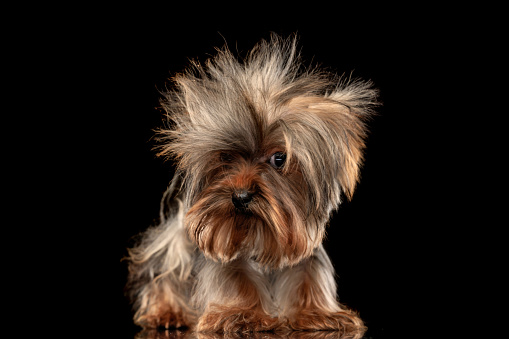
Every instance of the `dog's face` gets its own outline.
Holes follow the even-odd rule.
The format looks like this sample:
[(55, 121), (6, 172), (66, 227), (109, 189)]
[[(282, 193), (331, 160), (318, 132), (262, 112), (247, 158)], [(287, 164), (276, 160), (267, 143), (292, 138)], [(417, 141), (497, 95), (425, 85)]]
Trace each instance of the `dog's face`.
[(262, 44), (245, 64), (238, 63), (229, 53), (224, 51), (203, 69), (197, 65), (197, 75), (185, 74), (174, 78), (178, 89), (168, 94), (163, 104), (172, 123), (171, 127), (162, 131), (163, 139), (161, 154), (172, 155), (177, 162), (179, 175), (183, 178), (184, 201), (188, 209), (184, 222), (189, 236), (207, 257), (224, 262), (240, 257), (249, 257), (267, 267), (280, 267), (294, 264), (311, 255), (324, 237), (326, 223), (332, 210), (338, 206), (342, 192), (350, 198), (356, 183), (364, 145), (365, 128), (361, 118), (367, 111), (359, 109), (357, 104), (363, 99), (366, 107), (368, 93), (373, 100), (374, 93), (369, 93), (369, 84), (360, 82), (338, 86), (322, 74), (311, 73), (299, 74), (295, 62), (295, 46), (271, 46)]

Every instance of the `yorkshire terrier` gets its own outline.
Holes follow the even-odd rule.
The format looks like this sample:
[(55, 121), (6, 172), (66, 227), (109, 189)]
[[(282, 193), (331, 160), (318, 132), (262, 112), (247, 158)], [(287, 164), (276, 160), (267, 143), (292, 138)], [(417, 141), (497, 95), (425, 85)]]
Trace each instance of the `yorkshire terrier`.
[(294, 38), (284, 39), (273, 35), (270, 41), (261, 41), (241, 62), (225, 47), (203, 65), (194, 61), (189, 70), (175, 76), (173, 89), (165, 93), (161, 104), (167, 114), (168, 123), (159, 132), (159, 155), (175, 160), (175, 175), (161, 202), (160, 224), (143, 233), (137, 246), (129, 250), (129, 289), (134, 302), (135, 323), (145, 328), (191, 328), (198, 332), (238, 332), (292, 330), (336, 330), (359, 337), (366, 328), (357, 313), (338, 303), (334, 268), (322, 244), (329, 218), (344, 198), (351, 198), (358, 180), (367, 130), (366, 123), (377, 103), (377, 92), (369, 81), (346, 79), (315, 68), (303, 68)]

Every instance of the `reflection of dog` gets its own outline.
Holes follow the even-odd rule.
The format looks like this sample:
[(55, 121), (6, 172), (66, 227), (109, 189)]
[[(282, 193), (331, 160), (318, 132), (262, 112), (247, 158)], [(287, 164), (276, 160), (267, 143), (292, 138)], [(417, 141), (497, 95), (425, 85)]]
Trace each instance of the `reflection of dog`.
[(135, 321), (143, 327), (192, 327), (201, 332), (263, 331), (280, 329), (309, 330), (333, 329), (361, 333), (364, 324), (357, 315), (338, 303), (333, 267), (322, 245), (326, 225), (331, 213), (341, 203), (341, 194), (351, 198), (358, 179), (366, 130), (363, 121), (370, 115), (377, 94), (369, 82), (341, 80), (316, 69), (301, 70), (294, 40), (285, 41), (273, 35), (271, 42), (261, 41), (243, 63), (236, 60), (228, 50), (222, 50), (204, 66), (195, 62), (193, 70), (174, 77), (176, 89), (167, 93), (162, 104), (168, 115), (169, 127), (160, 131), (161, 140), (160, 155), (171, 157), (177, 164), (177, 172), (163, 200), (160, 225), (147, 231), (137, 247), (130, 250), (130, 285), (136, 308)]
[(256, 339), (355, 339), (361, 336), (357, 333), (344, 334), (340, 331), (299, 331), (271, 332), (263, 331), (265, 332), (233, 333), (197, 332), (193, 332), (177, 329), (173, 329), (164, 331), (155, 329), (146, 329), (136, 334), (135, 339), (226, 339), (239, 339), (243, 338)]

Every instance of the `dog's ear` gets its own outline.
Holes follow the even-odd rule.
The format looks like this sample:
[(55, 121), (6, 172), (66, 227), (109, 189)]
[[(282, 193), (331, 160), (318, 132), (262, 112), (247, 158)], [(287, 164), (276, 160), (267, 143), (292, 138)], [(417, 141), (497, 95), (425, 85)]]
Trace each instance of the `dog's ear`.
[[(359, 170), (362, 164), (367, 130), (365, 122), (373, 113), (373, 107), (377, 105), (377, 93), (370, 82), (355, 81), (347, 83), (341, 83), (333, 91), (322, 96), (302, 96), (294, 98), (288, 102), (288, 114), (284, 119), (286, 125), (291, 133), (286, 133), (286, 141), (292, 143), (288, 146), (298, 157), (308, 180), (312, 181), (312, 187), (322, 187), (321, 194), (327, 192), (329, 200), (334, 204), (340, 202), (340, 193), (343, 192), (347, 198), (351, 199), (359, 178)], [(323, 188), (324, 184), (330, 187)]]
[(336, 111), (331, 110), (331, 113), (336, 115), (337, 119), (337, 123), (334, 127), (340, 138), (341, 155), (344, 159), (340, 159), (341, 165), (340, 174), (340, 181), (346, 196), (351, 199), (356, 185), (359, 178), (359, 170), (362, 164), (363, 158), (363, 152), (365, 145), (365, 139), (367, 135), (367, 128), (365, 122), (375, 114), (373, 108), (379, 105), (378, 98), (378, 91), (374, 89), (370, 81), (365, 81), (355, 80), (350, 82), (343, 82), (331, 93), (326, 97), (339, 105)]

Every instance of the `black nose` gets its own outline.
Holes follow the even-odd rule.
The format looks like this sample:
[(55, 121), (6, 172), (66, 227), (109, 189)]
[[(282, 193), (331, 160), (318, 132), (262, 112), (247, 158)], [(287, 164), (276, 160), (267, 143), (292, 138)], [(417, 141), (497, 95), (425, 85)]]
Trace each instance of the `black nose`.
[(247, 190), (237, 190), (239, 191), (235, 191), (232, 195), (232, 201), (235, 207), (240, 210), (247, 210), (249, 206), (249, 204), (252, 200), (254, 194), (251, 192)]

